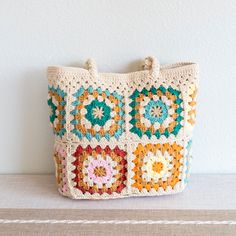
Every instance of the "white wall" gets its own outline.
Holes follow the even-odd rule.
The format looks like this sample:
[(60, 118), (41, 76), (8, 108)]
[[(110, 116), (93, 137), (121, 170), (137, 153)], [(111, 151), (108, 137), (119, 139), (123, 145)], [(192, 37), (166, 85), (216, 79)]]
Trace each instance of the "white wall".
[(232, 0), (168, 0), (164, 1), (148, 0), (101, 0), (97, 1), (55, 0), (0, 0), (0, 115), (1, 133), (0, 173), (47, 173), (53, 171), (52, 150), (53, 137), (48, 118), (48, 110), (46, 102), (47, 92), (46, 67), (53, 64), (72, 65), (80, 66), (90, 56), (95, 57), (101, 71), (125, 72), (138, 69), (139, 65), (138, 61), (148, 55), (156, 55), (161, 63), (172, 63), (178, 61), (191, 60), (200, 63), (200, 92), (198, 102), (198, 116), (193, 149), (194, 158), (192, 171), (196, 173), (229, 173), (236, 172), (236, 68), (236, 2)]

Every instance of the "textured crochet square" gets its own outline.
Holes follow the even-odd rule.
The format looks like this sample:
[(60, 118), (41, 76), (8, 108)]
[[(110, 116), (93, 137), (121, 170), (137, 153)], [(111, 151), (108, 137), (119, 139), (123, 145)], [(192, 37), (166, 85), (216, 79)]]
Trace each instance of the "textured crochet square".
[(54, 154), (54, 159), (56, 167), (56, 180), (59, 192), (65, 196), (75, 199), (103, 199), (133, 196), (150, 196), (177, 193), (182, 191), (186, 186), (190, 174), (192, 134), (196, 116), (196, 99), (198, 87), (198, 67), (195, 63), (187, 62), (164, 66), (160, 66), (155, 57), (149, 57), (145, 59), (143, 70), (124, 74), (112, 73), (98, 73), (96, 63), (91, 59), (87, 61), (88, 69), (71, 67), (52, 66), (48, 68), (48, 103), (50, 110), (50, 121), (52, 125), (55, 137)]

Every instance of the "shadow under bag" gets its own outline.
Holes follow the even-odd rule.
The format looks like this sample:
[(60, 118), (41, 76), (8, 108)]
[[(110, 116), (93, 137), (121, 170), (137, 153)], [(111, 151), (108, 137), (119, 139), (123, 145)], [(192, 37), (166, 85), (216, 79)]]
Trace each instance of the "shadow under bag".
[(181, 192), (188, 182), (191, 155), (192, 131), (195, 123), (196, 111), (196, 98), (198, 86), (198, 67), (195, 63), (187, 62), (161, 66), (154, 57), (147, 57), (144, 63), (143, 70), (135, 72), (121, 74), (117, 73), (98, 73), (96, 63), (91, 58), (87, 63), (87, 69), (71, 67), (52, 66), (48, 68), (48, 104), (50, 108), (50, 120), (55, 135), (54, 158), (56, 166), (56, 178), (59, 191), (62, 195), (77, 199), (99, 199), (118, 198), (132, 196), (149, 196), (169, 194)]

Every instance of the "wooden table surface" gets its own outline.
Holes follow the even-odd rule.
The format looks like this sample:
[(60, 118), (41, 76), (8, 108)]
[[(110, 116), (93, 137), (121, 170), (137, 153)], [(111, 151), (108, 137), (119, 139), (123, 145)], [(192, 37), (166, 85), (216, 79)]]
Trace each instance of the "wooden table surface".
[(55, 183), (55, 179), (53, 175), (0, 175), (0, 235), (113, 235), (158, 235), (191, 235), (236, 235), (236, 175), (192, 175), (189, 184), (183, 193), (174, 195), (155, 197), (141, 197), (107, 200), (71, 200), (60, 195), (57, 191)]

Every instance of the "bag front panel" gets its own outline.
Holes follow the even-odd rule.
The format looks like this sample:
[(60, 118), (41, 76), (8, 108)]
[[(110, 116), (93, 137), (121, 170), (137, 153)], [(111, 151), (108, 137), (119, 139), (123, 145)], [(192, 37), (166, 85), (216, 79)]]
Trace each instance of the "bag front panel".
[(86, 71), (79, 73), (59, 73), (49, 76), (49, 96), (48, 103), (51, 110), (50, 120), (54, 128), (54, 133), (56, 137), (55, 152), (56, 175), (59, 190), (62, 194), (72, 198), (99, 199), (133, 196), (158, 195), (174, 193), (182, 191), (187, 182), (189, 171), (191, 139), (192, 129), (194, 125), (196, 112), (195, 108), (197, 88), (197, 71), (193, 69), (188, 71), (184, 70), (178, 73), (174, 71), (162, 70), (157, 78), (153, 78), (147, 72), (122, 75), (113, 74), (107, 75), (100, 74), (100, 77), (95, 78)]

